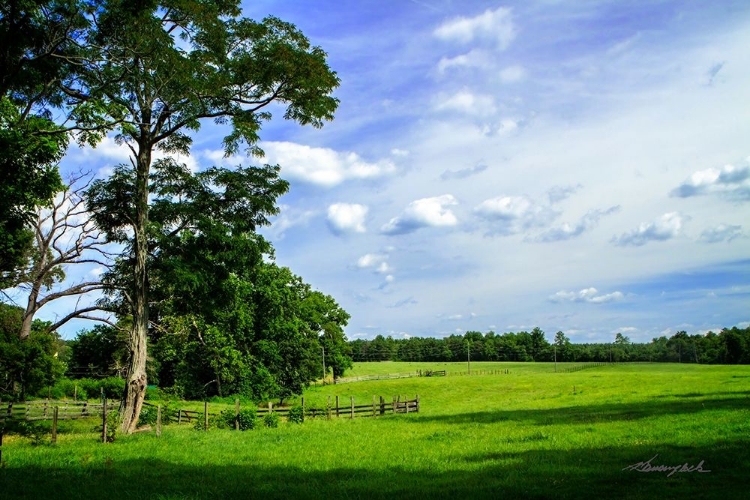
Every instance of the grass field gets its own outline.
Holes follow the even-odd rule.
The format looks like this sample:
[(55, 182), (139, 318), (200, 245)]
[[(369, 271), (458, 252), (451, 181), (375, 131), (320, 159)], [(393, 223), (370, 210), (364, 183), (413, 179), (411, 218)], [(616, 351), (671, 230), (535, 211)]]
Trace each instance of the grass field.
[[(509, 374), (383, 380), (311, 388), (305, 393), (306, 405), (324, 405), (329, 395), (366, 404), (375, 396), (421, 396), (421, 413), (357, 419), (308, 420), (302, 425), (283, 424), (280, 428), (239, 432), (220, 430), (199, 432), (185, 426), (167, 425), (160, 439), (150, 432), (119, 438), (113, 444), (101, 445), (93, 433), (62, 433), (57, 444), (33, 446), (26, 438), (6, 437), (0, 474), (0, 498), (79, 498), (99, 496), (109, 499), (166, 498), (456, 498), (745, 498), (750, 488), (750, 366), (704, 366), (671, 364), (613, 365), (569, 373), (553, 373), (551, 364), (472, 363), (472, 370), (509, 369)], [(420, 369), (465, 370), (466, 364), (422, 363), (363, 363), (356, 366), (353, 375), (408, 372)], [(623, 468), (655, 457), (651, 465), (702, 465), (704, 473), (637, 472)]]

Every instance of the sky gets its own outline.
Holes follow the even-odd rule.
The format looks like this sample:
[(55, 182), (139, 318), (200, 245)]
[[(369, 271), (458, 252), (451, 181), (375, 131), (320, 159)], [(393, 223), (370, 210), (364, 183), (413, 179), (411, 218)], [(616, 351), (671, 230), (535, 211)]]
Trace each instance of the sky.
[[(542, 328), (550, 341), (561, 330), (574, 342), (611, 342), (618, 331), (640, 343), (685, 329), (690, 334), (750, 323), (750, 50), (750, 3), (743, 1), (429, 1), (338, 0), (294, 1), (257, 0), (243, 3), (244, 16), (258, 19), (271, 14), (294, 24), (328, 54), (329, 64), (341, 79), (335, 120), (318, 129), (283, 121), (281, 107), (260, 133), (265, 158), (223, 158), (221, 140), (226, 131), (208, 122), (195, 135), (192, 156), (180, 159), (196, 170), (216, 165), (279, 164), (292, 189), (278, 201), (282, 212), (262, 233), (274, 244), (277, 264), (288, 267), (318, 290), (331, 295), (352, 317), (345, 331), (349, 339), (422, 336), (441, 337), (470, 330), (504, 332)], [(127, 154), (109, 139), (93, 150), (72, 147), (62, 165), (65, 170), (84, 165), (104, 175)], [(38, 317), (52, 319), (67, 307), (64, 302), (44, 309)], [(62, 333), (71, 338), (84, 324), (72, 323)]]

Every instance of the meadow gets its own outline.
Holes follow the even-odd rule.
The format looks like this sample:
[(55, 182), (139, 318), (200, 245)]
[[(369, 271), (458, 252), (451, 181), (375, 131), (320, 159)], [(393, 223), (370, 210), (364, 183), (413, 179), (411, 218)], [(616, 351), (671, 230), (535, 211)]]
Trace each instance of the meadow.
[[(374, 396), (421, 397), (421, 411), (417, 414), (348, 419), (308, 419), (302, 424), (282, 423), (280, 427), (242, 432), (212, 429), (204, 433), (186, 425), (166, 425), (160, 439), (152, 432), (117, 437), (115, 443), (101, 444), (93, 432), (72, 432), (88, 424), (63, 422), (57, 444), (34, 445), (28, 438), (6, 436), (0, 473), (0, 498), (81, 498), (97, 495), (107, 499), (290, 498), (703, 498), (743, 498), (750, 487), (750, 366), (716, 366), (665, 364), (628, 364), (599, 367), (571, 373), (554, 373), (552, 364), (516, 363), (472, 363), (472, 370), (508, 370), (509, 374), (410, 378), (312, 387), (304, 393), (306, 406), (324, 406), (329, 396), (366, 405)], [(402, 373), (420, 370), (466, 371), (466, 363), (384, 363), (357, 363), (351, 375)], [(700, 465), (704, 472), (638, 472), (627, 467), (655, 457), (651, 466)]]

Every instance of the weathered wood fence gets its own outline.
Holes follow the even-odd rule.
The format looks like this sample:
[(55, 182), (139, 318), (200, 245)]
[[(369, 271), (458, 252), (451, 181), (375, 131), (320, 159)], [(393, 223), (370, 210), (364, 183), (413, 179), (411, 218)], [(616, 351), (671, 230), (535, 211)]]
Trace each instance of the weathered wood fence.
[(595, 368), (610, 365), (610, 363), (604, 362), (588, 362), (586, 363), (580, 364), (573, 366), (562, 368), (557, 370), (558, 373), (569, 373), (581, 371), (581, 370)]
[[(9, 402), (0, 404), (0, 421), (14, 419), (30, 421), (43, 420), (51, 420), (56, 407), (57, 410), (57, 418), (60, 420), (70, 420), (100, 416), (103, 410), (103, 403), (92, 403), (84, 401), (67, 401), (43, 400), (41, 401)], [(107, 410), (111, 411), (119, 407), (119, 402), (115, 401), (107, 401)]]

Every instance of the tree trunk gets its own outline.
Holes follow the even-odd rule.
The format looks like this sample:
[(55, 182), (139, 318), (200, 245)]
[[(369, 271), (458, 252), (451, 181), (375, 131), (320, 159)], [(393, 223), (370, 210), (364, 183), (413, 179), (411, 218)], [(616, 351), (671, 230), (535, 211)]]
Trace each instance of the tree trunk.
[(121, 405), (121, 431), (129, 434), (135, 431), (141, 410), (147, 385), (146, 365), (147, 353), (147, 336), (149, 323), (147, 266), (148, 242), (146, 231), (148, 204), (148, 180), (151, 161), (150, 148), (144, 144), (139, 144), (140, 148), (137, 161), (135, 199), (134, 251), (134, 285), (132, 293), (133, 324), (130, 336), (130, 357), (125, 388)]

